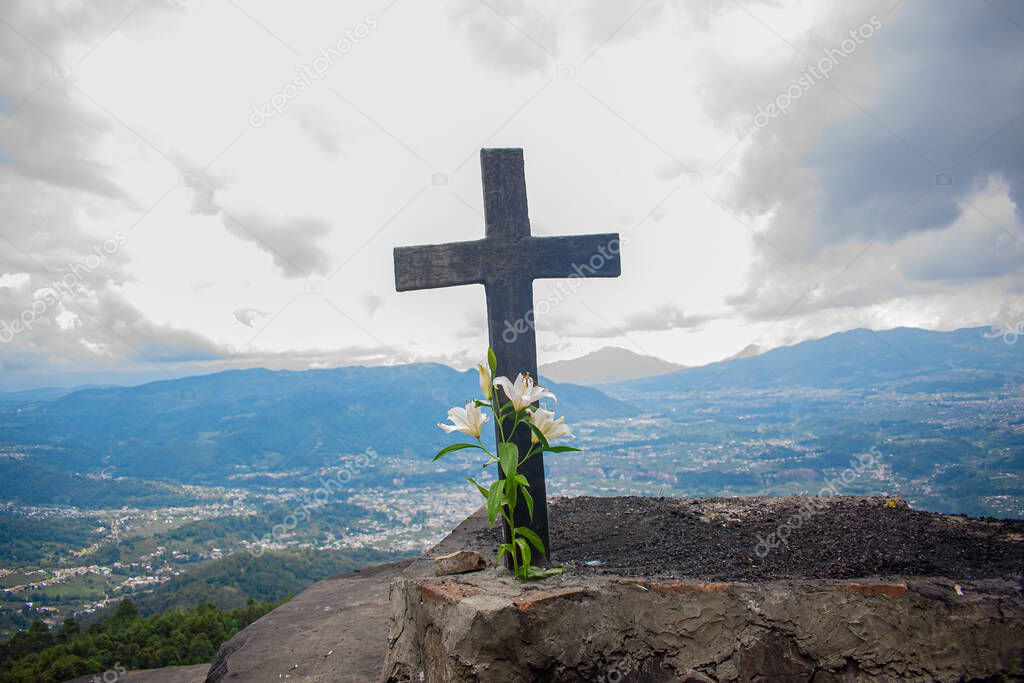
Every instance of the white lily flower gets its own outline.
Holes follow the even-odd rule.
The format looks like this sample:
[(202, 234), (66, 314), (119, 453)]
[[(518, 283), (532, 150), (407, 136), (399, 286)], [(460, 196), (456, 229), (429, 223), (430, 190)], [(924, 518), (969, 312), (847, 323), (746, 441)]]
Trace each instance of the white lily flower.
[[(543, 408), (539, 408), (531, 414), (532, 423), (544, 436), (549, 442), (554, 439), (564, 436), (571, 438), (575, 438), (571, 431), (570, 427), (564, 423), (564, 417), (554, 418), (554, 412)], [(540, 440), (534, 432), (532, 439), (535, 444)]]
[(519, 372), (514, 384), (506, 377), (502, 376), (495, 378), (494, 385), (502, 388), (516, 410), (521, 410), (544, 398), (550, 398), (557, 402), (556, 396), (544, 388), (535, 384), (532, 378), (527, 374)]
[(488, 416), (481, 411), (479, 407), (472, 403), (467, 403), (465, 408), (453, 407), (448, 412), (448, 417), (452, 424), (438, 423), (438, 427), (449, 433), (458, 431), (479, 439), (484, 422), (488, 421)]
[(485, 364), (482, 363), (477, 365), (480, 386), (484, 399), (488, 401), (491, 397), (492, 389), (491, 377), (489, 369)]

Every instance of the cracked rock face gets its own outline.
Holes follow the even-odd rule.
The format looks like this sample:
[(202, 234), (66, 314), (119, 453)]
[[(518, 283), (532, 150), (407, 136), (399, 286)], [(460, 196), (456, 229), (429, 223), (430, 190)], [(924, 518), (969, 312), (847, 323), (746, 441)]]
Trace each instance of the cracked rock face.
[(382, 680), (389, 681), (747, 681), (972, 680), (1021, 674), (1024, 612), (1018, 586), (1007, 580), (986, 580), (959, 584), (943, 579), (908, 579), (904, 581), (785, 581), (760, 584), (653, 580), (616, 577), (563, 578), (522, 587), (494, 570), (460, 577), (398, 580), (391, 587), (389, 649)]

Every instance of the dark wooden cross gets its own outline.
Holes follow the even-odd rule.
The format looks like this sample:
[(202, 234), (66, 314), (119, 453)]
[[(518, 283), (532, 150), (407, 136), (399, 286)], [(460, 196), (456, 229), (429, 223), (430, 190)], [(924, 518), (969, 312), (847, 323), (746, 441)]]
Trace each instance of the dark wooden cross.
[[(532, 237), (529, 220), (522, 149), (482, 149), (481, 156), (485, 218), (485, 239), (454, 243), (394, 248), (396, 290), (404, 291), (474, 284), (485, 285), (490, 345), (497, 358), (497, 376), (505, 375), (512, 380), (522, 371), (537, 379), (537, 364), (532, 281), (539, 278), (614, 277), (620, 276), (619, 237), (616, 233), (555, 237)], [(535, 506), (532, 523), (522, 499), (514, 515), (516, 524), (529, 526), (539, 535), (550, 555), (543, 455), (538, 453), (525, 463), (521, 471), (528, 479)], [(513, 436), (522, 454), (530, 448), (531, 433), (524, 424)]]

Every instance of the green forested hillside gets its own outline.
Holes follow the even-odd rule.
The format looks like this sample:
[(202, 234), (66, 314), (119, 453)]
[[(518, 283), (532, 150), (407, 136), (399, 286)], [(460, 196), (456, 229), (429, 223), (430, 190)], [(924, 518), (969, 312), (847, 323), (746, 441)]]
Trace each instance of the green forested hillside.
[[(87, 508), (118, 508), (125, 505), (141, 507), (158, 507), (195, 504), (196, 499), (175, 486), (165, 483), (129, 478), (108, 479), (90, 478), (74, 472), (66, 471), (48, 462), (34, 459), (0, 459), (0, 500), (29, 505), (66, 505)], [(61, 463), (62, 465), (81, 466), (83, 471), (97, 471), (103, 468), (86, 464)]]
[(269, 552), (257, 557), (242, 552), (197, 566), (151, 591), (138, 593), (105, 611), (67, 622), (51, 631), (41, 622), (34, 622), (29, 628), (0, 643), (0, 683), (58, 683), (77, 676), (109, 670), (151, 668), (210, 662), (220, 644), (272, 608), (326, 577), (399, 558), (403, 555), (369, 550), (340, 551)]
[(250, 601), (242, 608), (225, 611), (206, 603), (187, 610), (172, 610), (156, 616), (142, 617), (132, 600), (124, 600), (108, 618), (83, 630), (77, 622), (68, 619), (60, 628), (51, 631), (41, 622), (36, 622), (27, 630), (0, 644), (0, 683), (59, 683), (83, 675), (110, 672), (119, 675), (128, 670), (205, 663), (211, 661), (219, 645), (273, 608), (275, 604)]
[(6, 566), (27, 563), (55, 562), (70, 550), (78, 550), (87, 546), (100, 535), (95, 532), (96, 525), (92, 520), (79, 518), (34, 518), (5, 514), (0, 514), (0, 560)]

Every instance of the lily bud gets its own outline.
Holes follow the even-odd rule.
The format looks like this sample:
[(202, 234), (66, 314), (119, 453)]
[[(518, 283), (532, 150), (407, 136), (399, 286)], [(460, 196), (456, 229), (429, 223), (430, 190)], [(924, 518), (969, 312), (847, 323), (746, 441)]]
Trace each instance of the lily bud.
[(477, 368), (479, 373), (479, 384), (485, 400), (489, 400), (491, 398), (492, 386), (489, 369), (483, 364), (478, 364)]

